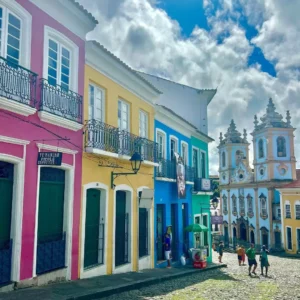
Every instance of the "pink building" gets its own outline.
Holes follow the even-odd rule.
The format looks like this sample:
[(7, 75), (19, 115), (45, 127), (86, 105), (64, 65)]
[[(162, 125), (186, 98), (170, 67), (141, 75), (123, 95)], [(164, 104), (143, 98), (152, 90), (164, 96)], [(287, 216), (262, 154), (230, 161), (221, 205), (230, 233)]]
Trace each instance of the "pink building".
[[(27, 284), (42, 284), (59, 278), (78, 279), (79, 220), (80, 214), (83, 122), (82, 118), (83, 101), (85, 50), (85, 35), (96, 27), (98, 21), (74, 0), (0, 0), (0, 285), (12, 282)], [(37, 164), (39, 152), (62, 153), (62, 162), (52, 156), (42, 165)]]

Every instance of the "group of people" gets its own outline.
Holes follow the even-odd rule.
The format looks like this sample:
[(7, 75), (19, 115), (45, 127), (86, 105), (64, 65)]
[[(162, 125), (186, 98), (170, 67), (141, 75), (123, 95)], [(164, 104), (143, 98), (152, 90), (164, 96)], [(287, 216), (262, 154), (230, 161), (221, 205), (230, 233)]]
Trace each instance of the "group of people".
[[(238, 246), (236, 250), (238, 259), (239, 266), (244, 265), (245, 265), (245, 258), (247, 255), (248, 261), (248, 265), (249, 277), (252, 274), (256, 275), (257, 262), (256, 259), (256, 251), (253, 243), (250, 247), (246, 252), (244, 246)], [(264, 276), (264, 268), (265, 270), (265, 275), (267, 278), (268, 274), (268, 270), (270, 265), (268, 260), (268, 256), (269, 252), (266, 248), (266, 246), (262, 246), (260, 253), (259, 259), (261, 268), (261, 275)], [(222, 241), (219, 245), (219, 262), (222, 263), (222, 259), (224, 250), (224, 245)]]

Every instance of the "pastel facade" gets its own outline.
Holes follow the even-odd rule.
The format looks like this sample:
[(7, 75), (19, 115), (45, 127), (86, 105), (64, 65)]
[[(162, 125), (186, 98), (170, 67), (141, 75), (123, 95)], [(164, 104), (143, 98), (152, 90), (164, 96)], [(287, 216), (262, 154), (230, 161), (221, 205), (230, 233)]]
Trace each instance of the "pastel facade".
[(289, 112), (287, 112), (287, 119), (283, 122), (283, 117), (277, 113), (272, 99), (270, 99), (265, 114), (259, 123), (255, 115), (253, 136), (254, 170), (249, 167), (249, 144), (247, 140), (247, 134), (245, 129), (243, 136), (237, 131), (233, 120), (224, 138), (220, 135), (219, 155), (221, 163), (219, 167), (222, 210), (224, 217), (223, 235), (226, 243), (249, 242), (282, 250), (282, 225), (280, 219), (281, 212), (279, 195), (276, 188), (288, 183), (296, 178), (294, 148), (294, 129), (291, 125)]
[[(78, 263), (82, 146), (82, 122), (84, 78), (85, 35), (94, 28), (97, 22), (90, 14), (74, 1), (52, 1), (50, 6), (48, 1), (22, 0), (13, 1), (0, 0), (0, 26), (1, 32), (0, 75), (0, 192), (2, 196), (0, 211), (0, 250), (5, 258), (1, 260), (0, 271), (0, 285), (12, 281), (33, 284), (42, 284), (58, 278), (78, 279)], [(37, 166), (38, 152), (62, 152), (62, 164), (58, 167)]]
[[(160, 93), (156, 88), (132, 70), (97, 42), (89, 41), (86, 47), (85, 83), (84, 136), (84, 144), (82, 182), (81, 219), (81, 238), (79, 260), (79, 278), (85, 278), (100, 275), (142, 270), (153, 267), (154, 259), (153, 206), (147, 209), (139, 207), (142, 200), (141, 192), (145, 189), (153, 190), (154, 185), (153, 176), (157, 158), (157, 147), (154, 141), (154, 102)], [(142, 154), (143, 161), (139, 173), (132, 175), (124, 175), (116, 176), (112, 185), (112, 172), (125, 173), (132, 173), (131, 165), (129, 160), (135, 151)]]
[(300, 254), (300, 171), (298, 168), (296, 171), (297, 179), (293, 182), (285, 185), (279, 188), (278, 191), (280, 194), (280, 207), (281, 213), (280, 217), (282, 225), (282, 238), (283, 246), (287, 254)]

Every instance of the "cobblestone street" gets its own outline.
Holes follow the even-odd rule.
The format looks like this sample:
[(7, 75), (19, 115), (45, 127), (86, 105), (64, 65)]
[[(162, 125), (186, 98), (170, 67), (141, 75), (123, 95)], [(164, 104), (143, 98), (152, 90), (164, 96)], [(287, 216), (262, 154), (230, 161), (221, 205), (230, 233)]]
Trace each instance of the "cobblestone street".
[[(267, 300), (276, 299), (284, 299), (289, 300), (300, 299), (300, 260), (288, 258), (281, 258), (273, 256), (269, 256), (270, 267), (269, 272), (269, 277), (267, 278), (260, 276), (260, 266), (258, 265), (257, 272), (257, 276), (248, 277), (248, 266), (238, 266), (236, 254), (224, 253), (224, 257), (223, 262), (228, 264), (228, 268), (217, 269), (192, 276), (168, 281), (137, 290), (111, 296), (106, 298), (108, 300), (120, 299), (125, 300), (143, 299), (147, 300), (154, 299), (170, 299), (175, 300), (194, 299), (203, 300), (218, 299), (222, 300), (237, 299), (250, 300), (259, 299)], [(214, 252), (214, 262), (217, 262), (217, 254)], [(257, 260), (259, 265), (258, 255)]]

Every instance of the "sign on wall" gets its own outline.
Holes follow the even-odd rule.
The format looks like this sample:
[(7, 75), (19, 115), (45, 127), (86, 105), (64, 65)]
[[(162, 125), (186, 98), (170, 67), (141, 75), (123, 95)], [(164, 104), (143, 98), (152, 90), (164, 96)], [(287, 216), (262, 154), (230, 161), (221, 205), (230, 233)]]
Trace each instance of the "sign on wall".
[(181, 199), (185, 199), (186, 197), (186, 190), (185, 173), (185, 169), (182, 158), (177, 154), (179, 153), (174, 153), (176, 158), (176, 170), (177, 186), (178, 198)]
[(201, 181), (201, 190), (204, 191), (211, 191), (211, 180), (209, 179), (202, 178)]
[(222, 225), (223, 223), (223, 216), (211, 216), (211, 224), (215, 224)]
[(57, 166), (61, 166), (62, 160), (62, 153), (60, 152), (39, 152), (38, 155), (37, 165), (48, 165)]

